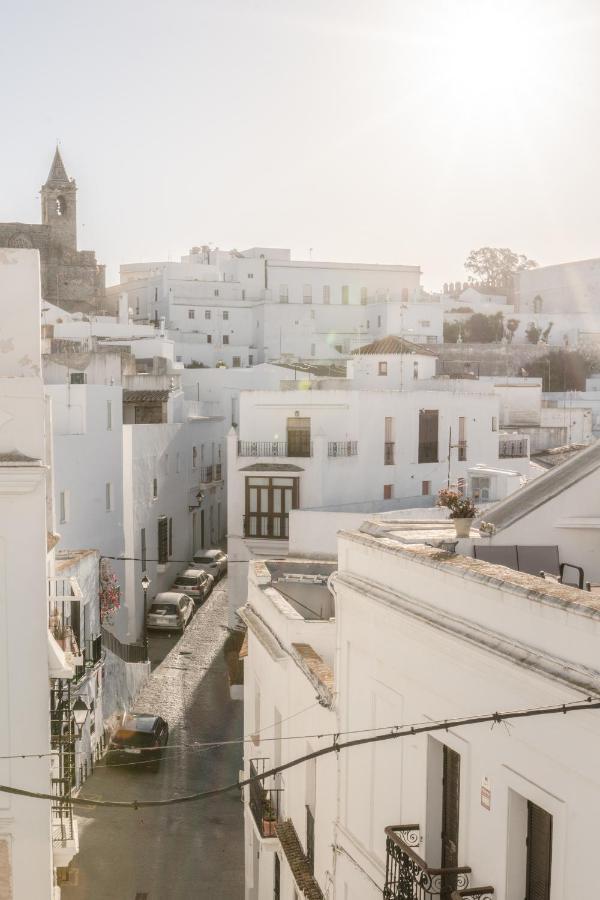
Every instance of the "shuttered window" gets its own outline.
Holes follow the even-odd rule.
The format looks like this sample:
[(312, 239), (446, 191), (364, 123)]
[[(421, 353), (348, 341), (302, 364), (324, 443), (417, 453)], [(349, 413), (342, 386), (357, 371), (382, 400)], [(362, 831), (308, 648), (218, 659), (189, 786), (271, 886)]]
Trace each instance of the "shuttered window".
[(550, 900), (552, 841), (552, 816), (544, 810), (531, 802), (528, 802), (527, 841), (527, 887), (526, 900)]
[(168, 521), (168, 555), (171, 556), (173, 555), (173, 519), (170, 517)]
[(141, 564), (142, 572), (146, 572), (147, 562), (146, 536), (146, 531), (144, 527), (141, 530)]
[[(442, 810), (442, 868), (454, 868), (458, 866), (459, 807), (460, 799), (460, 755), (444, 744), (443, 751), (443, 787)], [(457, 888), (456, 876), (445, 876), (442, 885), (442, 898), (449, 898), (451, 892)]]
[(427, 463), (438, 462), (438, 428), (439, 410), (420, 410), (419, 415), (419, 436), (418, 463)]
[(158, 518), (158, 560), (159, 564), (166, 564), (168, 561), (168, 520), (166, 516), (162, 516)]

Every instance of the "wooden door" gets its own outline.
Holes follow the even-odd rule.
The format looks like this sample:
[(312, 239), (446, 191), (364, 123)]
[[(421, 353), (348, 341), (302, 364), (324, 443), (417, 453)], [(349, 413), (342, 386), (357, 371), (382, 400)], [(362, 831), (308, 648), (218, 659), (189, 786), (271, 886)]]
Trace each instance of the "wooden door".
[[(442, 845), (441, 864), (442, 868), (454, 868), (458, 866), (459, 809), (460, 803), (460, 755), (448, 747), (444, 745), (443, 749), (442, 824)], [(442, 898), (449, 898), (452, 891), (456, 889), (456, 877), (444, 877), (443, 884)]]
[(311, 455), (310, 448), (311, 438), (310, 417), (290, 417), (287, 421), (287, 431), (288, 457), (308, 457)]
[(552, 815), (528, 800), (527, 835), (527, 857), (526, 880), (527, 890), (525, 900), (550, 900), (551, 867), (552, 849)]

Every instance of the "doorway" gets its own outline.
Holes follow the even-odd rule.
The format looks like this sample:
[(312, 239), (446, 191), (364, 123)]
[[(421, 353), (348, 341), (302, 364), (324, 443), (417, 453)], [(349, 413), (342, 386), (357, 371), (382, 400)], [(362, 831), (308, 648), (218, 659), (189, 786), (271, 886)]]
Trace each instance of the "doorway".
[(311, 439), (310, 418), (294, 416), (287, 419), (287, 431), (288, 457), (311, 457)]
[[(458, 863), (459, 814), (460, 800), (460, 754), (443, 744), (442, 808), (441, 851), (441, 868), (456, 868)], [(457, 888), (456, 876), (445, 876), (442, 885), (441, 898), (449, 898), (451, 893)]]

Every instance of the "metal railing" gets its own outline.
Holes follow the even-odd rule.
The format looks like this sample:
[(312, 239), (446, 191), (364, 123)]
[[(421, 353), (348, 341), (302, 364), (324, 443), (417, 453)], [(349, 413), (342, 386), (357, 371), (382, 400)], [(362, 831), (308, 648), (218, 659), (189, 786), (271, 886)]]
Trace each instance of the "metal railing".
[(213, 481), (213, 465), (208, 465), (206, 466), (201, 466), (199, 472), (200, 481), (203, 483), (207, 483)]
[(294, 443), (288, 446), (288, 442), (273, 441), (238, 441), (238, 456), (243, 457), (312, 457), (313, 453), (313, 446), (311, 441)]
[(147, 648), (144, 643), (123, 643), (114, 635), (103, 627), (102, 630), (102, 644), (103, 648), (108, 650), (124, 661), (129, 663), (146, 662), (148, 658), (147, 653)]
[[(249, 787), (249, 805), (260, 834), (263, 838), (276, 837), (276, 824), (281, 821), (280, 796), (282, 789), (273, 786), (265, 787), (263, 781), (252, 781)], [(251, 778), (261, 774), (267, 769), (268, 758), (256, 758), (249, 761), (249, 772)], [(271, 775), (270, 781), (274, 780)]]
[(222, 465), (221, 463), (217, 463), (214, 467), (214, 480), (218, 481), (223, 479), (222, 478)]
[(528, 441), (525, 439), (501, 439), (499, 442), (499, 450), (498, 452), (499, 458), (528, 458)]
[(464, 889), (466, 890), (453, 891), (450, 896), (450, 900), (462, 900), (462, 898), (471, 898), (471, 900), (493, 900), (494, 888), (490, 886), (487, 886)]
[(458, 461), (467, 461), (467, 440), (459, 440), (457, 445), (458, 453)]
[(65, 846), (65, 842), (74, 840), (75, 833), (72, 806), (70, 800), (72, 788), (75, 783), (75, 731), (70, 683), (68, 679), (52, 679), (50, 691), (50, 735), (51, 749), (57, 751), (56, 762), (57, 769), (56, 774), (51, 780), (52, 794), (54, 798), (51, 805), (52, 821), (52, 842), (57, 847)]
[(384, 465), (394, 465), (394, 454), (395, 442), (384, 442)]
[(420, 845), (420, 826), (413, 824), (390, 826), (385, 829), (386, 837), (386, 876), (383, 894), (384, 900), (432, 900), (438, 898), (449, 900), (454, 892), (468, 889), (471, 870), (469, 866), (455, 867), (432, 868), (413, 850)]
[(338, 441), (336, 442), (328, 442), (328, 456), (332, 458), (354, 456), (358, 454), (358, 441)]

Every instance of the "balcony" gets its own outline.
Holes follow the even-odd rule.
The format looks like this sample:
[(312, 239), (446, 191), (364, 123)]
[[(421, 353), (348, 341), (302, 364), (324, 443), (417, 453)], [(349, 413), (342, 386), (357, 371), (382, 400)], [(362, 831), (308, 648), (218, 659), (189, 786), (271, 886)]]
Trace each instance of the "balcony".
[(208, 465), (206, 466), (201, 466), (199, 472), (200, 483), (209, 483), (213, 481), (213, 465)]
[(313, 446), (311, 440), (307, 441), (295, 441), (288, 446), (288, 442), (272, 441), (238, 441), (238, 457), (285, 457), (289, 458), (312, 457), (313, 453)]
[(494, 888), (488, 887), (471, 888), (469, 884), (471, 868), (467, 866), (439, 868), (432, 868), (413, 850), (420, 845), (420, 826), (414, 824), (391, 826), (386, 828), (386, 876), (383, 894), (384, 900), (452, 900), (469, 897), (475, 900), (493, 900)]
[(527, 439), (499, 439), (499, 450), (498, 452), (499, 458), (527, 458), (529, 454), (528, 441)]
[(50, 577), (48, 581), (48, 629), (54, 640), (64, 652), (67, 659), (71, 664), (80, 665), (84, 661), (80, 648), (80, 630), (82, 593), (76, 578), (62, 578)]
[[(266, 838), (276, 837), (276, 824), (282, 821), (280, 805), (280, 796), (282, 789), (275, 787), (265, 787), (262, 781), (252, 781), (249, 787), (249, 806), (261, 837)], [(258, 776), (270, 767), (268, 758), (250, 759), (249, 772), (251, 778)], [(274, 777), (270, 777), (269, 781), (274, 783)]]
[(342, 441), (340, 442), (328, 442), (328, 457), (332, 458), (356, 456), (358, 453), (358, 441)]
[(394, 454), (395, 442), (384, 442), (384, 465), (394, 465)]
[(89, 638), (83, 641), (80, 650), (82, 662), (75, 667), (75, 680), (78, 680), (84, 676), (88, 670), (92, 669), (95, 665), (101, 661), (103, 656), (102, 635)]
[(222, 465), (221, 463), (217, 463), (214, 467), (214, 481), (218, 481), (222, 480)]

